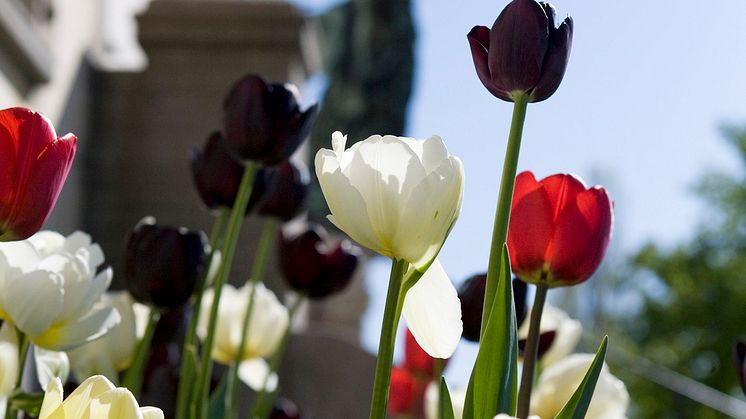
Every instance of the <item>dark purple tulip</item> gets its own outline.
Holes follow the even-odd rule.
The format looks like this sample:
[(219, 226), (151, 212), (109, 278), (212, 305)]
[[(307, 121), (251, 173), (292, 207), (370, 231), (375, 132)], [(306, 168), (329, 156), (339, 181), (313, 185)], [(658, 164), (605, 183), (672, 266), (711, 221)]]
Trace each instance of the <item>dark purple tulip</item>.
[[(541, 359), (544, 354), (550, 349), (553, 343), (556, 336), (556, 331), (549, 331), (545, 332), (540, 332), (537, 350), (537, 358)], [(525, 339), (519, 339), (518, 342), (519, 355), (522, 356), (524, 351), (527, 340)], [(520, 326), (520, 323), (517, 324)]]
[(240, 161), (255, 161), (272, 166), (287, 160), (308, 134), (317, 114), (317, 105), (312, 106), (304, 112), (300, 112), (297, 90), (293, 85), (268, 84), (258, 75), (246, 75), (234, 84), (224, 102), (223, 111), (224, 135), (229, 151)]
[(358, 264), (362, 251), (345, 239), (335, 246), (328, 243), (324, 229), (320, 225), (310, 224), (307, 230), (293, 237), (287, 237), (285, 233), (281, 232), (279, 257), (280, 267), (286, 280), (291, 287), (313, 299), (320, 299), (342, 290), (349, 284)]
[[(479, 342), (486, 281), (486, 274), (476, 274), (464, 281), (459, 288), (458, 294), (461, 304), (463, 326), (463, 330), (462, 334), (463, 338), (473, 342)], [(515, 278), (512, 283), (516, 311), (517, 323), (519, 326), (526, 317), (527, 309), (526, 298), (527, 288), (527, 284)]]
[(301, 163), (296, 163), (289, 160), (274, 168), (268, 173), (266, 183), (266, 190), (260, 204), (257, 212), (261, 215), (275, 217), (283, 221), (288, 221), (296, 216), (302, 210), (307, 191), (310, 178), (306, 166)]
[(293, 402), (288, 399), (280, 398), (274, 404), (272, 411), (270, 412), (269, 419), (300, 419), (303, 417), (297, 407)]
[(203, 202), (209, 209), (214, 210), (223, 207), (231, 208), (235, 200), (244, 171), (244, 166), (232, 158), (226, 149), (220, 132), (214, 132), (208, 139), (203, 149), (193, 148), (191, 152), (191, 164), (193, 179), (198, 192)]
[(736, 364), (738, 377), (744, 394), (746, 394), (746, 341), (739, 341), (736, 345)]
[(551, 4), (532, 0), (513, 0), (503, 10), (494, 23), (491, 30), (483, 26), (475, 26), (467, 36), (471, 48), (473, 60), (480, 80), (493, 95), (503, 100), (514, 101), (514, 94), (529, 94), (529, 102), (540, 102), (551, 96), (557, 89), (563, 78), (571, 49), (573, 30), (573, 20), (569, 16), (557, 27), (555, 27), (555, 10)]
[(125, 276), (127, 289), (137, 301), (164, 311), (175, 309), (184, 305), (192, 295), (207, 258), (206, 236), (201, 232), (189, 231), (184, 228), (162, 227), (155, 224), (155, 218), (145, 217), (128, 236), (125, 254)]

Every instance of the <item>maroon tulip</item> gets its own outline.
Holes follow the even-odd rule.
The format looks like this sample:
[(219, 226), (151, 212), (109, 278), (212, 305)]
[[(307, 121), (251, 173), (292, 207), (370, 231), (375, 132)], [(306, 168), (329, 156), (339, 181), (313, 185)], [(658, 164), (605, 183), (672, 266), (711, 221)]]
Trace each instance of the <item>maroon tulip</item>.
[[(303, 209), (303, 205), (306, 195), (310, 178), (306, 167), (301, 163), (296, 163), (289, 160), (267, 172), (264, 188), (267, 190), (260, 192), (264, 195), (258, 199), (259, 203), (258, 214), (266, 216), (272, 216), (284, 221), (288, 221), (296, 216)], [(255, 195), (252, 191), (252, 197)]]
[(77, 145), (77, 137), (71, 133), (58, 138), (53, 125), (42, 115), (25, 108), (16, 107), (0, 110), (0, 241), (24, 240), (39, 230), (53, 209), (71, 167)]
[(308, 134), (317, 114), (317, 105), (312, 106), (302, 113), (299, 108), (297, 90), (293, 85), (268, 84), (258, 75), (247, 75), (234, 84), (225, 100), (223, 108), (224, 135), (229, 151), (240, 161), (255, 161), (272, 166), (287, 160)]
[(125, 255), (125, 276), (127, 289), (137, 301), (165, 311), (181, 307), (188, 301), (194, 291), (207, 257), (206, 236), (201, 232), (189, 231), (183, 228), (163, 227), (156, 225), (153, 217), (146, 217), (134, 229), (128, 237)]
[[(458, 294), (461, 304), (463, 326), (462, 337), (473, 342), (479, 342), (484, 300), (486, 281), (486, 273), (474, 275), (463, 282), (459, 289)], [(526, 316), (527, 310), (526, 295), (527, 297), (527, 287), (526, 283), (514, 278), (512, 284), (517, 321), (518, 326), (522, 323)]]
[(521, 280), (533, 283), (543, 283), (551, 287), (575, 285), (588, 279), (601, 263), (611, 237), (613, 218), (613, 205), (605, 189), (598, 186), (587, 188), (579, 178), (568, 174), (557, 174), (538, 181), (531, 172), (522, 172), (516, 179), (507, 241), (512, 270)]
[(475, 26), (467, 36), (470, 44), (473, 59), (480, 81), (494, 96), (507, 101), (514, 101), (516, 94), (529, 94), (529, 102), (540, 102), (551, 96), (557, 89), (563, 78), (571, 49), (573, 29), (573, 21), (569, 16), (557, 27), (555, 27), (555, 10), (551, 4), (532, 0), (514, 0), (508, 4), (495, 21), (491, 30), (483, 26)]
[(286, 280), (291, 287), (305, 294), (311, 299), (320, 299), (342, 290), (349, 284), (355, 271), (362, 253), (359, 248), (344, 240), (335, 245), (331, 245), (326, 237), (326, 233), (321, 226), (311, 223), (304, 232), (293, 237), (288, 237), (285, 233), (281, 233), (279, 257), (280, 267)]
[(746, 341), (739, 341), (736, 345), (736, 362), (737, 374), (744, 394), (746, 394)]
[(235, 200), (244, 171), (244, 166), (232, 158), (226, 149), (220, 132), (214, 132), (208, 139), (203, 149), (193, 148), (191, 154), (191, 166), (194, 183), (201, 198), (208, 208), (214, 210), (223, 207), (231, 208)]

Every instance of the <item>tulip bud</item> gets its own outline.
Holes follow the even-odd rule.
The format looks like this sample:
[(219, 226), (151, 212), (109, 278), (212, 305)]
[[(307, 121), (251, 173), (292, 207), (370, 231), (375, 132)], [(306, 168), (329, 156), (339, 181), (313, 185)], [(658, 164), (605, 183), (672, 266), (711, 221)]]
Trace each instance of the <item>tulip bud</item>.
[(348, 241), (344, 240), (333, 246), (328, 242), (325, 231), (320, 225), (309, 224), (308, 229), (292, 238), (288, 232), (281, 232), (279, 258), (280, 267), (287, 282), (294, 289), (305, 294), (310, 298), (319, 299), (343, 290), (350, 282), (363, 252)]
[(312, 106), (302, 113), (298, 104), (299, 95), (294, 85), (268, 84), (260, 77), (255, 75), (246, 75), (234, 84), (226, 98), (223, 107), (224, 136), (229, 150), (238, 159), (242, 161), (253, 160), (270, 166), (279, 164), (289, 158), (308, 134), (317, 114), (317, 105)]
[(58, 138), (53, 125), (42, 115), (25, 108), (16, 107), (0, 110), (0, 241), (12, 241), (26, 239), (38, 231), (49, 216), (56, 202), (72, 164), (77, 145), (77, 138), (72, 133)]
[(214, 132), (208, 139), (203, 149), (193, 148), (191, 152), (191, 164), (193, 179), (198, 192), (205, 205), (210, 209), (217, 209), (221, 207), (231, 208), (235, 200), (244, 170), (244, 166), (233, 159), (226, 149), (220, 132)]
[(136, 300), (164, 311), (175, 309), (184, 305), (192, 295), (207, 258), (206, 236), (201, 232), (189, 231), (184, 228), (162, 227), (155, 224), (155, 218), (145, 217), (134, 229), (128, 237), (125, 254), (125, 267), (126, 287)]
[(605, 189), (599, 186), (587, 188), (579, 178), (568, 174), (557, 174), (537, 181), (531, 172), (522, 172), (516, 179), (507, 242), (513, 273), (525, 282), (543, 283), (551, 287), (575, 285), (588, 279), (601, 263), (611, 237), (613, 218), (613, 205)]
[(746, 342), (742, 341), (738, 341), (736, 345), (736, 365), (738, 377), (744, 394), (746, 394)]
[(494, 96), (507, 101), (513, 101), (516, 94), (529, 94), (529, 102), (540, 102), (551, 96), (559, 86), (564, 75), (572, 44), (573, 24), (572, 18), (568, 17), (557, 27), (555, 27), (555, 10), (551, 4), (532, 0), (513, 0), (504, 9), (493, 24), (492, 29), (482, 26), (475, 26), (467, 36), (470, 44), (473, 59), (480, 81)]
[(307, 168), (301, 163), (296, 163), (288, 160), (272, 170), (272, 173), (268, 175), (268, 179), (261, 205), (258, 209), (258, 213), (265, 216), (273, 216), (285, 222), (295, 217), (302, 210), (309, 183), (309, 176)]
[[(458, 296), (461, 301), (463, 328), (463, 338), (473, 342), (479, 342), (484, 300), (486, 281), (486, 274), (477, 274), (469, 278), (463, 282), (459, 289)], [(520, 326), (526, 316), (527, 308), (526, 300), (527, 285), (523, 282), (514, 278), (512, 284), (517, 321)]]

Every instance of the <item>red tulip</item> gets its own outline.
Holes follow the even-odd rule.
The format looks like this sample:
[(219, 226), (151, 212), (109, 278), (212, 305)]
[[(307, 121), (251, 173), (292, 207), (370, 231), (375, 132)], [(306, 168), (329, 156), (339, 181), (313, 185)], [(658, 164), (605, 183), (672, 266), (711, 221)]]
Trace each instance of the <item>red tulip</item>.
[(516, 179), (507, 243), (513, 272), (522, 280), (533, 283), (543, 283), (551, 287), (575, 285), (588, 279), (598, 267), (604, 255), (611, 237), (613, 217), (613, 205), (605, 189), (598, 186), (587, 188), (579, 178), (568, 174), (557, 174), (538, 181), (531, 172), (522, 172)]
[(423, 378), (427, 381), (437, 378), (445, 365), (446, 360), (433, 358), (418, 344), (410, 330), (406, 328), (405, 353), (405, 358), (403, 367), (407, 370)]
[(421, 417), (423, 413), (425, 392), (429, 381), (418, 380), (411, 372), (403, 368), (393, 367), (391, 373), (389, 395), (389, 399), (387, 407), (389, 413), (393, 415), (411, 415), (415, 417)]
[(39, 230), (53, 209), (69, 171), (76, 151), (77, 139), (72, 133), (58, 138), (53, 125), (42, 115), (25, 108), (16, 107), (0, 110), (0, 241), (24, 240)]

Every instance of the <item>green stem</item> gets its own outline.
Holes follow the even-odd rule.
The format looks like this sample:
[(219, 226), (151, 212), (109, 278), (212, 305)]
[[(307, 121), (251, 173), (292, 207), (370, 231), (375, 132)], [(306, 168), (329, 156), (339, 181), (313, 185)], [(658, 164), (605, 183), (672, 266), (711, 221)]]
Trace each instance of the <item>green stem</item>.
[(143, 337), (138, 344), (133, 360), (124, 377), (122, 382), (123, 386), (129, 389), (137, 399), (140, 396), (143, 378), (143, 373), (148, 357), (152, 339), (159, 316), (158, 312), (151, 308)]
[(404, 298), (402, 292), (403, 278), (409, 264), (403, 260), (394, 260), (392, 266), (380, 338), (372, 399), (369, 419), (385, 419), (386, 415), (395, 340), (397, 327), (403, 304)]
[[(19, 355), (19, 366), (14, 391), (20, 391), (22, 383), (26, 361), (30, 347), (30, 341), (26, 335), (18, 329), (14, 328), (17, 336)], [(7, 405), (5, 419), (16, 419), (19, 411), (13, 408), (10, 400)]]
[(185, 335), (181, 358), (180, 369), (180, 378), (177, 395), (176, 417), (185, 419), (187, 406), (192, 394), (194, 387), (193, 377), (198, 355), (197, 348), (196, 330), (200, 314), (202, 298), (207, 284), (208, 275), (212, 268), (217, 247), (221, 238), (224, 234), (225, 226), (230, 212), (228, 208), (221, 208), (219, 213), (213, 224), (210, 239), (210, 254), (198, 285), (194, 303), (186, 335)]
[(523, 354), (523, 363), (520, 387), (518, 395), (517, 412), (517, 418), (524, 419), (528, 417), (530, 405), (530, 401), (535, 369), (537, 358), (538, 347), (540, 332), (540, 325), (542, 314), (548, 291), (548, 286), (542, 282), (537, 285), (536, 295), (532, 306), (528, 333), (525, 350)]
[(506, 241), (515, 180), (525, 117), (529, 96), (524, 94), (514, 96), (514, 106), (512, 120), (504, 162), (500, 188), (493, 229), (487, 276), (480, 336), (484, 332), (495, 296), (500, 269), (502, 246)]
[(262, 282), (265, 272), (269, 251), (275, 237), (277, 222), (274, 218), (268, 217), (264, 221), (253, 264), (251, 275), (246, 285), (251, 285), (247, 310), (244, 316), (242, 326), (243, 331), (237, 353), (236, 358), (230, 366), (224, 402), (224, 418), (229, 419), (233, 417), (233, 410), (237, 396), (237, 388), (236, 384), (237, 380), (239, 364), (243, 361), (243, 355), (246, 347), (250, 321), (255, 301), (255, 291), (257, 283)]
[(250, 160), (246, 166), (239, 189), (229, 220), (225, 238), (221, 251), (221, 264), (214, 285), (214, 295), (209, 318), (208, 326), (203, 348), (203, 353), (197, 381), (193, 396), (194, 408), (192, 412), (200, 419), (207, 417), (207, 411), (209, 392), (209, 386), (212, 369), (211, 354), (214, 343), (218, 309), (222, 288), (228, 278), (234, 255), (240, 230), (251, 193), (254, 179), (258, 164)]
[(267, 393), (266, 387), (271, 374), (277, 372), (281, 361), (288, 343), (292, 328), (293, 320), (295, 315), (305, 299), (305, 295), (298, 294), (295, 300), (289, 310), (289, 320), (281, 341), (278, 347), (271, 358), (270, 363), (269, 372), (264, 380), (264, 384), (257, 396), (252, 409), (247, 419), (253, 419), (257, 418), (266, 419), (276, 398), (277, 392)]

